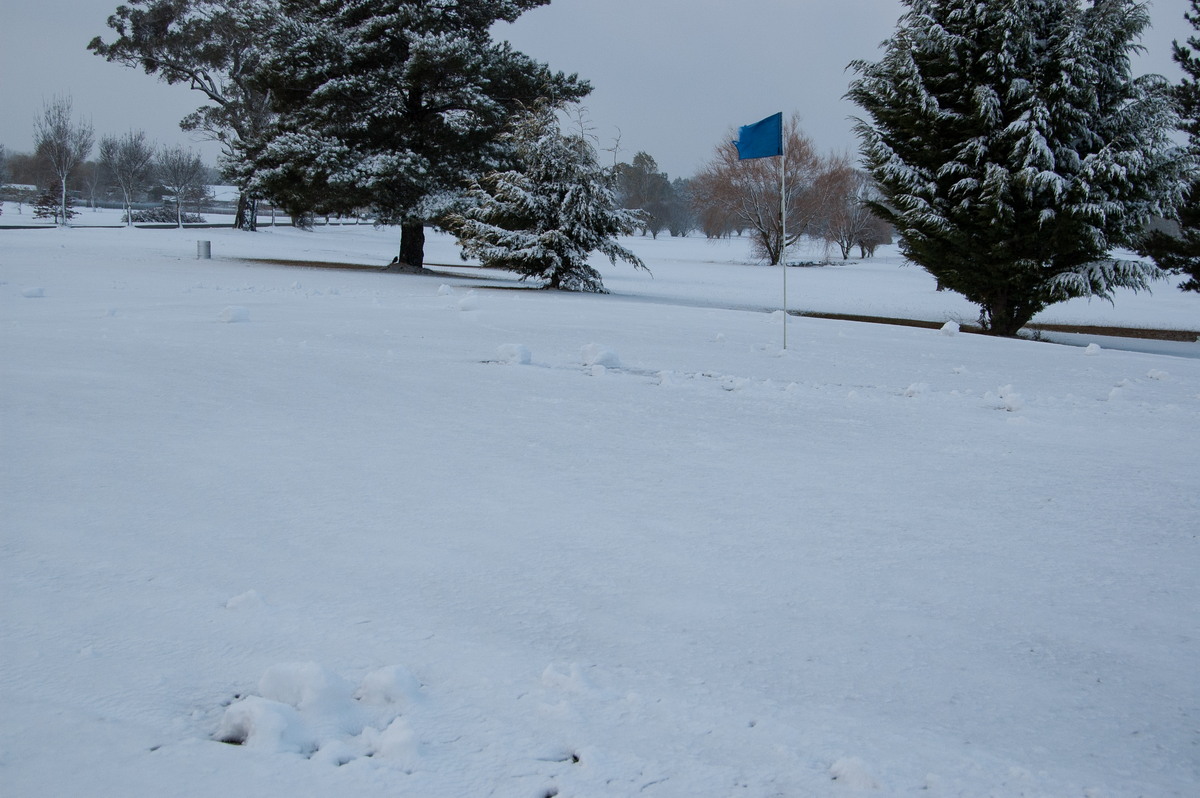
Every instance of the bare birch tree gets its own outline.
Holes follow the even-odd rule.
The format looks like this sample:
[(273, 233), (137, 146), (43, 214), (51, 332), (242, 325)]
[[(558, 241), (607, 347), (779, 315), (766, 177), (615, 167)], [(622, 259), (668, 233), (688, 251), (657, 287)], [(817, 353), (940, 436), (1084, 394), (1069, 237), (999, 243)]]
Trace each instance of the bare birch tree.
[(44, 105), (42, 116), (36, 119), (34, 140), (36, 152), (45, 162), (58, 182), (60, 207), (58, 223), (63, 226), (70, 224), (67, 203), (67, 183), (78, 166), (86, 160), (94, 145), (94, 133), (92, 125), (81, 120), (75, 122), (72, 118), (72, 99), (68, 96), (59, 96)]

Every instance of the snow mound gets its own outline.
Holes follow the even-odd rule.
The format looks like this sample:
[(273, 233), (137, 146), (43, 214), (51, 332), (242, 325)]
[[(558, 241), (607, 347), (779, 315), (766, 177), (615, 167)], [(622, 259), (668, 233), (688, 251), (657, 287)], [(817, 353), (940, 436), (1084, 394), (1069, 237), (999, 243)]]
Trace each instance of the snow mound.
[(364, 677), (361, 687), (355, 692), (354, 697), (364, 704), (374, 706), (400, 705), (405, 706), (413, 704), (421, 698), (421, 683), (406, 667), (396, 665), (383, 668), (373, 672)]
[(454, 293), (454, 289), (450, 286), (446, 284), (443, 284), (438, 287), (437, 294), (440, 296), (450, 296)]
[(1084, 354), (1087, 356), (1094, 356), (1099, 355), (1102, 350), (1098, 344), (1094, 343), (1090, 343), (1084, 350)]
[(250, 590), (230, 598), (225, 605), (226, 609), (235, 610), (251, 609), (257, 607), (265, 606), (265, 602), (256, 590)]
[(952, 321), (948, 321), (940, 328), (939, 333), (944, 336), (952, 336), (957, 335), (960, 331), (960, 325), (956, 322)]
[(840, 785), (856, 789), (879, 789), (879, 784), (866, 768), (865, 763), (857, 757), (840, 758), (832, 764), (829, 771), (830, 777)]
[(218, 317), (220, 321), (226, 323), (248, 322), (250, 318), (249, 311), (245, 306), (235, 306), (231, 305), (223, 309)]
[(503, 344), (498, 349), (498, 354), (501, 361), (505, 363), (516, 365), (527, 365), (531, 363), (531, 350), (523, 344)]
[(1008, 412), (1015, 412), (1021, 409), (1024, 405), (1024, 401), (1020, 394), (1015, 392), (1012, 385), (1010, 384), (1001, 387), (997, 390), (1000, 407)]
[(1164, 370), (1156, 369), (1152, 369), (1146, 374), (1147, 378), (1158, 381), (1169, 379), (1169, 373)]
[(602, 366), (606, 368), (620, 368), (621, 364), (619, 357), (616, 353), (600, 345), (593, 343), (583, 347), (581, 351), (581, 358), (583, 366)]
[(248, 696), (227, 708), (215, 737), (220, 741), (232, 744), (237, 744), (274, 753), (310, 753), (317, 748), (315, 741), (309, 733), (295, 708), (283, 703), (256, 696)]
[(43, 287), (30, 287), (22, 290), (22, 296), (26, 298), (41, 298), (45, 295)]
[(912, 383), (904, 392), (904, 396), (910, 398), (916, 397), (925, 394), (929, 392), (929, 385), (926, 383)]

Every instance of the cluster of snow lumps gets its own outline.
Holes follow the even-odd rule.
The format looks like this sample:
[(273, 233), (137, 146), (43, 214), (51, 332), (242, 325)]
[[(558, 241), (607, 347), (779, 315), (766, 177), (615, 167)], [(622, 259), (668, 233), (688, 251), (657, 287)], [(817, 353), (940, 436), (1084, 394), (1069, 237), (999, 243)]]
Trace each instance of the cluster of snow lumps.
[(422, 697), (422, 687), (416, 678), (403, 666), (389, 666), (367, 674), (358, 687), (314, 662), (278, 664), (267, 669), (259, 682), (256, 695), (240, 696), (226, 709), (214, 737), (220, 741), (277, 753), (294, 753), (340, 766), (360, 757), (374, 757), (391, 761), (404, 770), (415, 769), (419, 743), (403, 714)]

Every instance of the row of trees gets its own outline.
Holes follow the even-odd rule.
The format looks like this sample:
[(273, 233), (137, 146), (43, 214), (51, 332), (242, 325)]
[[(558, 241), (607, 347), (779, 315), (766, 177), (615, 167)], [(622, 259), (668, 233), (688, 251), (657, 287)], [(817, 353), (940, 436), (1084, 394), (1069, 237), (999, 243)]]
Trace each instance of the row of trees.
[[(857, 126), (869, 182), (841, 159), (819, 156), (794, 125), (789, 128), (788, 197), (778, 196), (779, 167), (768, 160), (740, 162), (725, 144), (702, 173), (688, 183), (666, 181), (649, 158), (623, 169), (594, 171), (595, 148), (590, 142), (577, 179), (600, 180), (605, 191), (578, 191), (603, 204), (618, 187), (624, 204), (639, 206), (642, 216), (596, 214), (622, 229), (635, 222), (650, 232), (671, 228), (680, 206), (692, 210), (705, 230), (748, 229), (767, 260), (778, 263), (789, 245), (773, 207), (787, 206), (789, 238), (817, 232), (849, 246), (865, 241), (863, 205), (897, 229), (906, 256), (979, 305), (985, 327), (1009, 335), (1047, 304), (1076, 296), (1111, 296), (1114, 287), (1144, 288), (1156, 273), (1144, 264), (1112, 260), (1113, 248), (1140, 244), (1150, 215), (1170, 215), (1195, 193), (1196, 153), (1171, 146), (1169, 132), (1187, 110), (1185, 85), (1174, 92), (1161, 77), (1131, 78), (1130, 56), (1149, 17), (1139, 0), (1005, 0), (904, 0), (906, 11), (878, 63), (860, 61), (848, 95), (868, 114)], [(420, 269), (425, 223), (453, 226), (465, 237), (482, 229), (460, 220), (488, 221), (475, 212), (490, 203), (512, 204), (544, 187), (499, 178), (537, 168), (517, 144), (536, 130), (536, 117), (561, 110), (586, 95), (591, 87), (492, 40), (493, 27), (549, 0), (356, 0), (131, 0), (108, 20), (118, 38), (89, 45), (98, 54), (202, 91), (211, 102), (183, 122), (226, 144), (225, 170), (248, 197), (270, 196), (291, 212), (367, 212), (402, 229), (396, 269)], [(529, 203), (488, 223), (509, 231), (539, 203)], [(1187, 239), (1191, 217), (1179, 215)]]
[(133, 204), (153, 189), (171, 198), (176, 222), (182, 225), (185, 206), (197, 204), (206, 194), (209, 172), (197, 152), (180, 146), (159, 148), (149, 141), (143, 131), (130, 131), (124, 134), (100, 136), (97, 159), (89, 160), (96, 146), (94, 129), (91, 123), (73, 116), (73, 105), (70, 97), (58, 97), (46, 103), (34, 126), (34, 152), (30, 155), (14, 154), (11, 158), (3, 157), (3, 184), (15, 170), (18, 183), (34, 185), (44, 189), (36, 201), (39, 216), (48, 216), (65, 225), (74, 215), (71, 185), (82, 176), (92, 194), (110, 187), (120, 194), (127, 224), (134, 221)]
[(750, 233), (756, 255), (774, 265), (784, 258), (786, 249), (805, 236), (822, 239), (839, 250), (845, 260), (856, 246), (863, 258), (871, 255), (879, 244), (891, 242), (891, 228), (869, 209), (867, 201), (878, 194), (871, 177), (853, 168), (846, 156), (818, 156), (810, 139), (801, 132), (797, 119), (792, 119), (787, 130), (790, 157), (787, 165), (788, 229), (786, 246), (782, 239), (779, 165), (760, 162), (738, 162), (736, 150), (728, 140), (717, 147), (714, 157), (696, 177), (671, 181), (648, 153), (638, 152), (630, 163), (617, 163), (618, 194), (622, 207), (641, 211), (638, 228), (655, 237), (664, 230), (677, 237), (699, 230), (711, 239)]

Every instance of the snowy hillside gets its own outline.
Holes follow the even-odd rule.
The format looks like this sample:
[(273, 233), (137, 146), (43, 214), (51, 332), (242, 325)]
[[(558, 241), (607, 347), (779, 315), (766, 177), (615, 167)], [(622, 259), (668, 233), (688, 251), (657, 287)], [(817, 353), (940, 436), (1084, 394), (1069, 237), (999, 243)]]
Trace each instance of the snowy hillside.
[[(512, 279), (459, 265), (451, 240), (431, 236), (428, 260), (452, 265), (429, 277), (251, 262), (256, 259), (383, 264), (394, 254), (397, 233), (364, 226), (301, 231), (0, 230), (0, 792), (6, 795), (507, 796), (1194, 796), (1200, 789), (1200, 541), (1196, 472), (1200, 427), (1200, 359), (795, 317), (781, 349), (780, 272), (745, 264), (745, 242), (627, 240), (654, 275), (599, 264), (611, 296), (515, 291)], [(790, 306), (810, 310), (971, 322), (975, 311), (920, 272), (888, 259), (789, 272)], [(1200, 300), (1165, 285), (1152, 295), (1050, 308), (1043, 321), (1197, 329)], [(213, 261), (196, 260), (196, 239), (212, 240)]]

